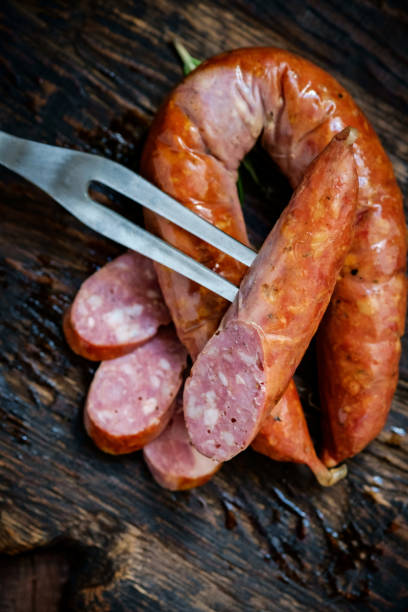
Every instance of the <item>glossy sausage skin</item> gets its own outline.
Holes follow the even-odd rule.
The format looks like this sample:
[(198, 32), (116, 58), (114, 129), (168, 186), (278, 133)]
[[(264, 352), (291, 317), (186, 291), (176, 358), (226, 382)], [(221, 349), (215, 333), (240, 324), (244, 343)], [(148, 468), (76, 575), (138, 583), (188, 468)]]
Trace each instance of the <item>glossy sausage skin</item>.
[(276, 461), (300, 463), (308, 466), (315, 475), (321, 485), (326, 486), (333, 485), (346, 475), (347, 471), (345, 464), (329, 471), (319, 459), (312, 444), (308, 443), (309, 435), (307, 424), (294, 383), (292, 379), (283, 398), (278, 402), (264, 422), (262, 428), (251, 445), (254, 450)]
[[(216, 57), (201, 65), (168, 97), (152, 127), (143, 156), (143, 172), (163, 189), (219, 226), (243, 235), (242, 216), (237, 216), (238, 200), (235, 186), (239, 163), (260, 135), (264, 147), (295, 187), (310, 162), (342, 128), (348, 125), (358, 128), (360, 136), (354, 147), (359, 183), (358, 213), (354, 241), (342, 271), (319, 338), (321, 394), (325, 421), (324, 459), (330, 466), (361, 450), (382, 428), (395, 390), (400, 352), (400, 336), (403, 331), (406, 294), (405, 265), (406, 244), (402, 200), (390, 163), (372, 127), (346, 90), (333, 78), (315, 65), (286, 51), (274, 48), (239, 49)], [(210, 331), (215, 329), (225, 304), (205, 290), (163, 268), (159, 272), (160, 283), (179, 335), (194, 356), (202, 347)], [(240, 277), (236, 265), (210, 248), (163, 221), (148, 215), (150, 222), (166, 239), (226, 275)]]
[(205, 347), (196, 360), (184, 388), (184, 409), (187, 427), (191, 440), (199, 452), (217, 461), (229, 460), (251, 443), (268, 415), (280, 399), (312, 338), (328, 305), (336, 280), (352, 241), (358, 190), (357, 174), (352, 150), (353, 134), (346, 128), (329, 144), (310, 166), (242, 282), (237, 296), (224, 317), (218, 330)]
[[(187, 207), (238, 240), (249, 245), (245, 224), (236, 189), (236, 172), (225, 172), (224, 165), (209, 153), (197, 127), (173, 99), (174, 93), (158, 114), (151, 128), (142, 158), (141, 171), (148, 178)], [(228, 304), (226, 300), (171, 270), (160, 265), (156, 265), (160, 285), (179, 337), (194, 360), (216, 330)], [(146, 225), (185, 253), (221, 274), (233, 283), (238, 285), (246, 271), (246, 267), (174, 225), (146, 210), (145, 215)]]

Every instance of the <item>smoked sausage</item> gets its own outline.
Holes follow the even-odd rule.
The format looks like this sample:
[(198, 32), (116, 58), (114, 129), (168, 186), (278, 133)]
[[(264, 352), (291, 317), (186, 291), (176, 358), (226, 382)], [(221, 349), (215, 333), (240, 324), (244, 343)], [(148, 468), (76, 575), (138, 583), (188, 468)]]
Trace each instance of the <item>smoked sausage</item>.
[[(328, 465), (333, 465), (361, 450), (381, 429), (388, 413), (397, 378), (401, 334), (403, 330), (406, 294), (405, 265), (406, 246), (402, 199), (389, 161), (372, 127), (346, 90), (331, 76), (305, 59), (278, 48), (252, 48), (232, 51), (206, 61), (183, 81), (166, 100), (154, 122), (144, 150), (141, 167), (146, 176), (177, 199), (226, 231), (244, 241), (245, 233), (235, 185), (239, 163), (260, 135), (263, 146), (295, 187), (309, 164), (339, 130), (349, 125), (358, 129), (360, 136), (354, 147), (359, 184), (358, 207), (354, 241), (339, 277), (329, 309), (318, 337), (320, 384), (325, 427), (324, 458)], [(217, 326), (225, 307), (223, 300), (171, 271), (158, 266), (159, 281), (180, 337), (194, 358)], [(146, 222), (168, 241), (233, 281), (242, 275), (241, 267), (202, 242), (148, 212)]]
[(225, 315), (217, 332), (206, 345), (195, 362), (184, 388), (184, 409), (187, 428), (192, 442), (198, 451), (216, 461), (229, 460), (248, 446), (259, 431), (265, 419), (280, 399), (312, 338), (328, 305), (336, 280), (352, 241), (358, 190), (356, 167), (352, 150), (355, 135), (347, 127), (330, 143), (309, 167), (286, 208), (264, 243), (255, 261), (244, 278), (237, 296)]

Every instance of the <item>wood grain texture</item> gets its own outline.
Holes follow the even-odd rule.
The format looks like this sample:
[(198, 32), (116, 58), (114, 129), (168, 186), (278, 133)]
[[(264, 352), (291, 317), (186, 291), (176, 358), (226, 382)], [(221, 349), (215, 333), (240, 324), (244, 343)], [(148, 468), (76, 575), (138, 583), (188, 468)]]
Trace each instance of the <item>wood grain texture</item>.
[(0, 556), (0, 612), (58, 612), (61, 608), (63, 597), (63, 589), (69, 575), (69, 564), (65, 550), (42, 550), (32, 554), (25, 553), (18, 557)]
[[(107, 611), (144, 610), (210, 611), (243, 610), (403, 610), (408, 608), (408, 363), (408, 347), (405, 340), (400, 381), (385, 432), (362, 453), (348, 462), (349, 478), (330, 490), (321, 489), (303, 467), (275, 463), (249, 450), (228, 464), (204, 488), (177, 494), (161, 490), (152, 480), (140, 454), (111, 458), (95, 449), (81, 426), (84, 400), (95, 366), (72, 354), (64, 342), (60, 319), (83, 279), (122, 250), (83, 227), (39, 191), (0, 168), (0, 512), (0, 552), (11, 555), (53, 544), (69, 549), (74, 558), (64, 599), (67, 610)], [(402, 190), (408, 192), (407, 102), (408, 20), (402, 3), (386, 0), (330, 1), (202, 0), (198, 2), (107, 0), (5, 2), (0, 7), (0, 128), (20, 136), (102, 154), (136, 169), (146, 130), (164, 96), (181, 78), (181, 67), (169, 41), (177, 34), (195, 57), (205, 58), (223, 50), (250, 45), (277, 45), (299, 53), (331, 72), (352, 93), (377, 130), (393, 162)], [(285, 180), (271, 168), (262, 152), (256, 151), (257, 164), (266, 186), (261, 192), (245, 175), (245, 212), (251, 240), (259, 246), (271, 226), (270, 204), (288, 202), (290, 191)], [(317, 399), (312, 350), (300, 367), (297, 378), (305, 406), (315, 424)], [(140, 210), (101, 194), (103, 199), (138, 222)]]

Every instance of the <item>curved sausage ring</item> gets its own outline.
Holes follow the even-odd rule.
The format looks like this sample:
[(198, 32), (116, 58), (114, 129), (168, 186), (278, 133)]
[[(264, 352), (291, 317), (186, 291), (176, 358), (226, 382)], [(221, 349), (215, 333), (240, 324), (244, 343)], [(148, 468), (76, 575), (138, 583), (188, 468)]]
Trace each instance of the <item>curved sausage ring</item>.
[[(396, 386), (406, 304), (405, 256), (406, 244), (402, 199), (390, 162), (370, 124), (347, 92), (337, 81), (315, 65), (286, 51), (274, 48), (254, 48), (232, 51), (206, 61), (182, 82), (169, 96), (154, 121), (143, 154), (142, 171), (151, 180), (182, 203), (239, 240), (248, 242), (236, 188), (237, 170), (241, 161), (259, 137), (270, 156), (296, 187), (309, 164), (345, 126), (357, 127), (359, 137), (353, 148), (358, 177), (359, 189), (354, 238), (340, 274), (328, 309), (319, 330), (317, 342), (321, 400), (324, 412), (323, 425), (325, 437), (322, 458), (327, 466), (332, 466), (357, 453), (377, 435), (384, 425)], [(225, 301), (166, 268), (158, 267), (159, 281), (180, 337), (194, 359), (214, 332), (227, 306)], [(244, 271), (241, 265), (148, 211), (145, 222), (156, 232), (185, 252), (238, 284)]]

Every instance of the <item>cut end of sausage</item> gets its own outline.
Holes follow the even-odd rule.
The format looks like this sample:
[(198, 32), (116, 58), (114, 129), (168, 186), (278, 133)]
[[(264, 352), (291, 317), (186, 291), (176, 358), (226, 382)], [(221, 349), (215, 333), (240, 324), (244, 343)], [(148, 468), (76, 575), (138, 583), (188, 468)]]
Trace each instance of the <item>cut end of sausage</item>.
[(241, 321), (235, 321), (224, 329), (216, 333), (199, 356), (193, 367), (191, 375), (185, 386), (184, 397), (184, 412), (189, 436), (196, 449), (205, 456), (220, 462), (229, 460), (247, 447), (256, 435), (264, 416), (266, 399), (263, 343), (257, 327)]
[(97, 446), (106, 452), (113, 454), (129, 453), (138, 450), (159, 435), (166, 425), (171, 415), (171, 407), (182, 382), (182, 373), (186, 366), (186, 353), (172, 328), (163, 328), (157, 336), (132, 352), (122, 357), (102, 363), (96, 373), (88, 394), (84, 418), (87, 431)]
[(159, 485), (170, 490), (185, 490), (205, 484), (222, 465), (204, 456), (193, 447), (187, 433), (182, 408), (182, 401), (172, 417), (168, 425), (160, 436), (144, 447), (144, 458), (154, 478)]
[(337, 140), (344, 140), (347, 146), (351, 146), (356, 141), (359, 136), (359, 133), (357, 129), (349, 126), (344, 129), (335, 136), (336, 141)]

